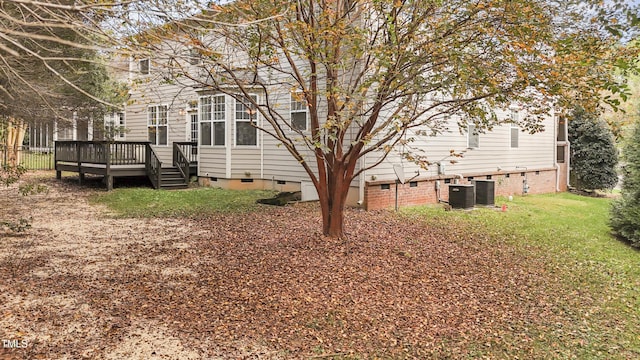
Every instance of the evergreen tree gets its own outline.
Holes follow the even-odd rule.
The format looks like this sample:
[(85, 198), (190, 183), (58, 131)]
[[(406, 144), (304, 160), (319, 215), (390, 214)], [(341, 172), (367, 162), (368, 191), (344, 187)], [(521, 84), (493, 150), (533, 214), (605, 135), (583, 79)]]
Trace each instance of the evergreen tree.
[(571, 167), (573, 179), (573, 185), (580, 190), (612, 189), (618, 183), (618, 176), (616, 172), (616, 167), (618, 160), (618, 156), (612, 133), (605, 122), (593, 114), (587, 113), (582, 108), (578, 108), (573, 111), (568, 130), (571, 147)]
[(633, 247), (640, 247), (640, 122), (637, 122), (631, 138), (627, 140), (623, 150), (623, 159), (625, 163), (623, 167), (623, 175), (622, 194), (621, 198), (614, 201), (611, 213), (611, 226), (615, 234), (629, 241)]

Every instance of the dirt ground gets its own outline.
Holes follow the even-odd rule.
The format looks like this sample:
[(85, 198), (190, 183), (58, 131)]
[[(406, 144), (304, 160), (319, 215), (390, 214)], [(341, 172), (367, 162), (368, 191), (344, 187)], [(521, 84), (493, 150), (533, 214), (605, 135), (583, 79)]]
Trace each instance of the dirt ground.
[(10, 341), (0, 348), (0, 359), (292, 359), (317, 357), (410, 358), (469, 355), (469, 344), (485, 343), (489, 346), (526, 346), (531, 343), (527, 329), (553, 320), (556, 309), (554, 296), (544, 293), (544, 264), (523, 260), (509, 249), (482, 246), (482, 238), (467, 242), (463, 235), (400, 220), (388, 213), (348, 210), (349, 241), (328, 240), (319, 234), (319, 215), (315, 204), (268, 209), (255, 213), (192, 219), (116, 219), (105, 208), (88, 203), (89, 194), (100, 190), (79, 186), (70, 179), (58, 181), (50, 177), (42, 181), (48, 186), (49, 192), (22, 198), (15, 186), (0, 189), (0, 209), (3, 218), (32, 217), (32, 227), (20, 235), (0, 231), (0, 314), (0, 339)]
[[(95, 296), (109, 296), (110, 288), (101, 288), (112, 274), (125, 271), (134, 275), (146, 273), (145, 263), (135, 259), (138, 254), (130, 249), (153, 248), (168, 242), (177, 248), (189, 246), (179, 241), (189, 234), (197, 236), (198, 232), (189, 221), (162, 219), (116, 219), (109, 217), (106, 208), (88, 204), (87, 197), (94, 189), (80, 187), (69, 181), (58, 182), (50, 178), (43, 181), (49, 189), (46, 193), (24, 197), (18, 193), (16, 185), (0, 190), (0, 206), (4, 218), (32, 218), (32, 228), (23, 234), (0, 233), (3, 251), (0, 255), (3, 276), (1, 302), (0, 334), (3, 340), (26, 340), (27, 346), (23, 349), (0, 349), (0, 357), (59, 359), (99, 358), (110, 359), (199, 359), (201, 354), (191, 349), (187, 339), (181, 339), (159, 321), (140, 319), (124, 325), (116, 314), (107, 314), (109, 309), (96, 309), (88, 292), (96, 290)], [(164, 274), (191, 273), (185, 265), (159, 269)], [(118, 337), (111, 338), (114, 329), (120, 329)]]

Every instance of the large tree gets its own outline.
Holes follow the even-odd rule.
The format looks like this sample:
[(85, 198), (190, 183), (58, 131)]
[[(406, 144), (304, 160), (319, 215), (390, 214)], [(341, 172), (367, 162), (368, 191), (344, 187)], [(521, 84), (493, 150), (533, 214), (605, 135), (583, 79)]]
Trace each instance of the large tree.
[(36, 119), (58, 120), (63, 122), (73, 117), (88, 117), (104, 110), (112, 104), (119, 102), (123, 94), (109, 76), (103, 49), (113, 43), (113, 37), (103, 32), (98, 25), (109, 16), (111, 7), (104, 7), (99, 0), (82, 2), (67, 0), (59, 0), (46, 2), (15, 0), (0, 2), (0, 116), (12, 128), (25, 128), (24, 122)]
[(635, 127), (629, 138), (625, 140), (625, 145), (623, 149), (623, 159), (622, 174), (623, 172), (622, 196), (614, 201), (611, 212), (611, 225), (614, 232), (624, 239), (630, 242), (632, 246), (640, 248), (640, 121), (636, 120)]
[[(115, 4), (105, 4), (101, 1), (83, 1), (61, 0), (47, 1), (7, 0), (0, 2), (0, 149), (8, 161), (0, 170), (0, 184), (7, 185), (17, 181), (25, 169), (19, 166), (18, 149), (22, 144), (27, 124), (34, 120), (56, 120), (63, 123), (75, 116), (100, 118), (100, 114), (121, 103), (124, 94), (122, 86), (111, 80), (104, 57), (107, 53), (103, 50), (115, 44), (115, 38), (101, 29), (100, 24), (112, 15)], [(14, 223), (0, 218), (0, 226), (8, 226), (13, 229), (24, 229), (25, 222)]]
[[(444, 119), (454, 115), (463, 128), (470, 121), (479, 129), (489, 129), (503, 121), (495, 116), (494, 110), (517, 104), (527, 109), (530, 116), (521, 120), (520, 126), (533, 132), (541, 130), (540, 119), (554, 107), (571, 108), (578, 102), (588, 108), (600, 102), (603, 87), (615, 93), (624, 92), (624, 84), (616, 83), (612, 77), (614, 67), (628, 68), (630, 61), (637, 53), (637, 47), (616, 45), (637, 22), (636, 12), (627, 12), (623, 1), (614, 1), (605, 6), (599, 1), (572, 2), (545, 0), (464, 0), (441, 1), (383, 0), (368, 1), (346, 0), (239, 0), (195, 12), (196, 1), (187, 13), (176, 7), (164, 8), (160, 4), (152, 11), (136, 11), (135, 22), (144, 22), (146, 13), (153, 16), (145, 23), (149, 30), (129, 38), (132, 50), (151, 52), (172, 82), (211, 89), (235, 97), (260, 113), (265, 122), (261, 130), (277, 139), (307, 172), (319, 195), (325, 235), (337, 237), (344, 236), (343, 213), (349, 185), (356, 176), (381, 162), (401, 144), (406, 150), (412, 140), (406, 136), (409, 129), (419, 134), (439, 134), (445, 127)], [(292, 92), (293, 100), (308, 107), (311, 128), (302, 131), (275, 97), (284, 91)], [(429, 165), (429, 159), (407, 151), (404, 156), (424, 166)], [(196, 72), (188, 64), (195, 51), (202, 61)], [(360, 168), (359, 161), (364, 156), (378, 158), (375, 163)], [(191, 49), (188, 54), (178, 52), (169, 43)], [(250, 96), (257, 88), (263, 92), (260, 100)], [(158, 20), (167, 21), (168, 25), (158, 26)]]
[(571, 114), (568, 124), (568, 133), (571, 146), (570, 156), (571, 172), (574, 186), (580, 190), (612, 189), (618, 183), (618, 175), (616, 171), (616, 166), (618, 162), (618, 152), (616, 148), (613, 135), (606, 122), (593, 113), (587, 113), (581, 108), (576, 108)]

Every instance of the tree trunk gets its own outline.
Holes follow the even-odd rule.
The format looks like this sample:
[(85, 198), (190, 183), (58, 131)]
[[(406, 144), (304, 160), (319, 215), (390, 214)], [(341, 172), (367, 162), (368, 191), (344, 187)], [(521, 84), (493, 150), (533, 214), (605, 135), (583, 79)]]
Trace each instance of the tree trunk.
[(18, 166), (20, 162), (20, 148), (24, 139), (25, 133), (25, 125), (23, 121), (15, 118), (10, 117), (8, 121), (7, 128), (7, 137), (6, 141), (8, 157), (8, 165), (14, 167)]
[(330, 199), (326, 202), (321, 202), (323, 221), (323, 234), (333, 238), (342, 238), (345, 236), (344, 229), (344, 216), (345, 200), (346, 196), (344, 196), (337, 191), (335, 191), (333, 195), (330, 195)]
[(341, 167), (339, 167), (329, 174), (327, 183), (321, 185), (318, 191), (320, 200), (321, 210), (323, 221), (323, 234), (333, 238), (345, 238), (344, 225), (344, 213), (346, 200), (351, 180), (345, 180), (345, 176), (348, 171)]

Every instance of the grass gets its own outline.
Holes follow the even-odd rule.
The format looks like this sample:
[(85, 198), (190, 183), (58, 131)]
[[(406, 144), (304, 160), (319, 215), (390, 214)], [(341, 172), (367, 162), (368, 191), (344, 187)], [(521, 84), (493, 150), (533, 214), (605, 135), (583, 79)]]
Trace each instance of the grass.
[(54, 157), (53, 153), (49, 153), (29, 152), (23, 151), (21, 154), (21, 165), (30, 170), (47, 170), (54, 169)]
[(243, 212), (261, 209), (260, 205), (256, 204), (256, 199), (271, 197), (276, 193), (272, 191), (262, 191), (256, 190), (250, 191), (228, 190), (217, 188), (201, 188), (173, 191), (160, 191), (147, 188), (122, 188), (110, 192), (97, 194), (90, 199), (94, 202), (105, 205), (119, 217), (192, 217), (205, 216), (217, 213)]
[[(608, 224), (610, 199), (585, 197), (564, 193), (559, 194), (519, 197), (510, 202), (499, 197), (497, 205), (507, 204), (507, 211), (503, 212), (492, 209), (479, 209), (472, 211), (442, 211), (441, 207), (427, 206), (405, 209), (402, 215), (425, 218), (433, 226), (449, 226), (453, 224), (464, 227), (478, 239), (486, 239), (488, 246), (497, 242), (505, 242), (529, 258), (544, 259), (549, 273), (549, 291), (557, 291), (565, 306), (565, 315), (572, 321), (562, 324), (549, 324), (548, 328), (528, 329), (530, 338), (534, 339), (536, 352), (552, 358), (640, 358), (640, 252), (612, 237)], [(510, 349), (492, 349), (487, 356), (492, 357), (509, 353)], [(482, 350), (479, 355), (486, 355), (487, 350)], [(553, 283), (561, 287), (554, 290)]]

